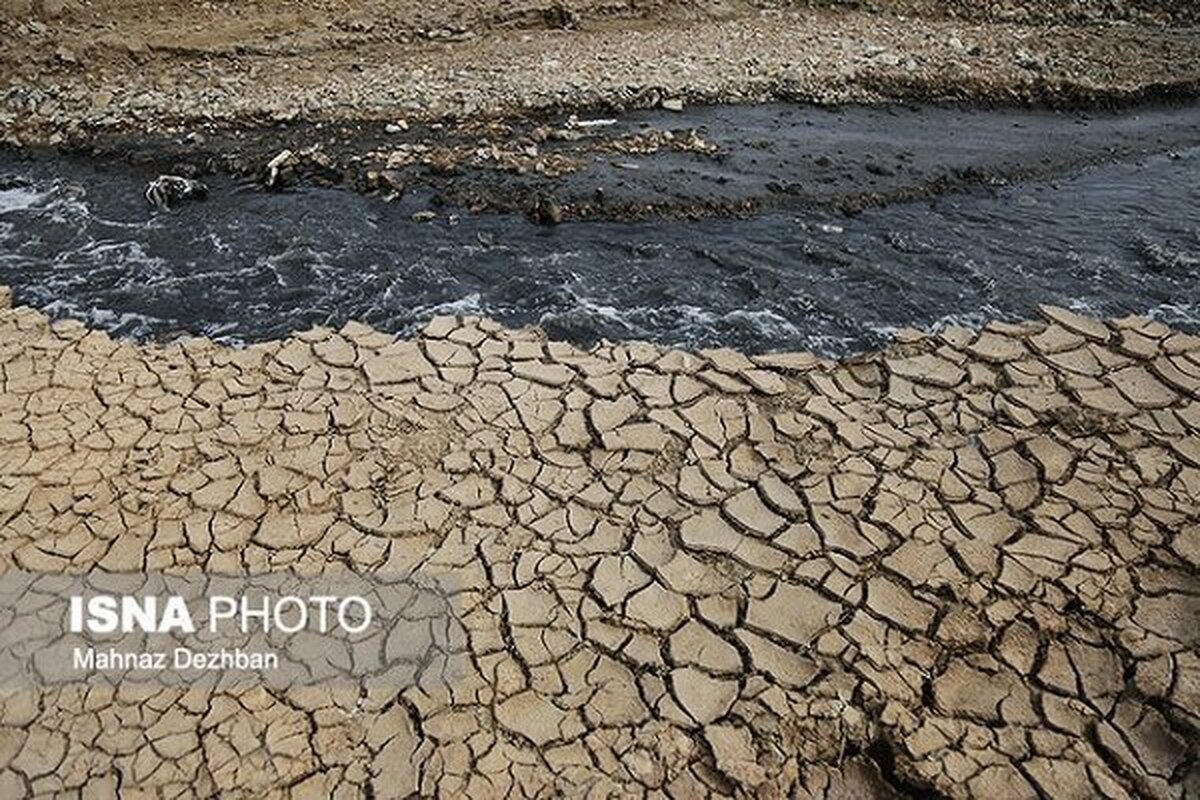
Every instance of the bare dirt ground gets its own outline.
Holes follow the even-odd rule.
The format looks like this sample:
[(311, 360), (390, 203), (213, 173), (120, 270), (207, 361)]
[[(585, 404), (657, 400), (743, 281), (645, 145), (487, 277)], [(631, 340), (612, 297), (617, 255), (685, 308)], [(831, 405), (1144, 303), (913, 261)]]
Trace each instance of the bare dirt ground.
[(0, 794), (6, 797), (468, 797), (1057, 798), (1184, 798), (1198, 791), (1200, 596), (1200, 339), (1136, 317), (1108, 324), (1049, 307), (1041, 321), (901, 336), (888, 350), (839, 363), (800, 353), (750, 357), (728, 350), (689, 353), (636, 344), (603, 345), (588, 352), (475, 318), (437, 318), (414, 340), (398, 340), (355, 323), (232, 351), (203, 340), (139, 347), (21, 307), (0, 312), (0, 562), (39, 574), (144, 570), (220, 574), (420, 571), (447, 580), (463, 637), (399, 688), (364, 683), (294, 691), (150, 685), (25, 687), (0, 693)]
[(0, 21), (0, 125), (9, 143), (84, 142), (103, 129), (189, 134), (215, 122), (244, 124), (289, 120), (425, 119), (557, 108), (650, 106), (676, 98), (687, 101), (950, 99), (1071, 104), (1193, 92), (1200, 81), (1200, 37), (1192, 4), (1079, 2), (990, 4), (897, 2), (843, 5), (653, 2), (334, 3), (77, 2), (73, 0), (9, 0)]

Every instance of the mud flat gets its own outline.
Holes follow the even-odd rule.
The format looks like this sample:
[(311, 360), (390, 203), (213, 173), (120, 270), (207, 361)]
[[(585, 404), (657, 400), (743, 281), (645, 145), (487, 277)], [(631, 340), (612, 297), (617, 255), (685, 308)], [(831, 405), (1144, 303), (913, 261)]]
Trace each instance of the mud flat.
[(83, 789), (85, 796), (363, 797), (552, 795), (826, 797), (1177, 797), (1196, 789), (1200, 670), (1200, 339), (1139, 318), (1103, 322), (1047, 306), (1040, 321), (900, 335), (886, 350), (838, 363), (802, 353), (749, 356), (728, 349), (689, 353), (640, 344), (603, 344), (588, 351), (472, 317), (437, 317), (414, 339), (397, 339), (356, 323), (233, 350), (197, 338), (169, 346), (133, 345), (26, 308), (0, 311), (0, 545), (4, 566), (42, 573), (148, 570), (214, 574), (289, 570), (422, 571), (452, 577), (465, 638), (450, 653), (460, 676), (448, 685), (422, 675), (406, 690), (224, 691), (211, 688), (19, 689), (0, 696), (0, 795), (44, 796)]

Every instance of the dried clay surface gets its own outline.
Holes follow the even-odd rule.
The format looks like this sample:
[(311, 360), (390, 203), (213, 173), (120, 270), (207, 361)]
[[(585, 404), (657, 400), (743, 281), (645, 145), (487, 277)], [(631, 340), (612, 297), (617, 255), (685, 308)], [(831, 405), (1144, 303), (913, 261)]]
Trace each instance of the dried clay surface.
[(237, 573), (352, 567), (366, 573), (417, 569), (451, 577), (467, 637), (456, 654), (461, 676), (447, 686), (216, 691), (198, 687), (22, 689), (0, 693), (0, 796), (169, 797), (716, 797), (1179, 798), (1197, 790), (1200, 646), (1200, 339), (1136, 318), (1107, 323), (1048, 307), (1041, 321), (927, 335), (904, 331), (886, 351), (838, 363), (803, 354), (684, 353), (641, 344), (602, 345), (588, 352), (475, 318), (436, 318), (412, 341), (353, 324), (234, 351), (202, 340), (142, 347), (20, 308), (0, 311), (0, 538), (4, 566), (45, 573), (138, 570)]

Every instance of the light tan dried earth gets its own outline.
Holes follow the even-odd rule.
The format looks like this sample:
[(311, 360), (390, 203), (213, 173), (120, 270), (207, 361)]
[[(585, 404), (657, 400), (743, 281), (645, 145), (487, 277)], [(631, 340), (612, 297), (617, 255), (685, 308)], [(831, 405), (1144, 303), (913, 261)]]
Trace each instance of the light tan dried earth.
[(1068, 104), (1180, 93), (1194, 95), (1200, 82), (1200, 14), (1191, 3), (1030, 0), (996, 3), (893, 0), (871, 4), (658, 0), (546, 0), (426, 3), (311, 0), (256, 2), (5, 0), (0, 6), (0, 133), (10, 142), (88, 143), (98, 131), (196, 133), (215, 122), (242, 125), (285, 120), (411, 120), (590, 106), (625, 107), (686, 102), (749, 102), (777, 98), (823, 102), (964, 99)]
[(234, 350), (202, 340), (141, 347), (23, 308), (0, 310), (0, 555), (5, 567), (49, 573), (136, 569), (237, 574), (350, 567), (373, 574), (417, 569), (450, 578), (465, 630), (460, 681), (402, 689), (43, 688), (0, 693), (0, 796), (9, 797), (479, 797), (888, 797), (899, 791), (953, 798), (1178, 798), (1196, 790), (1200, 713), (1200, 339), (1133, 317), (1108, 324), (1051, 308), (1043, 321), (901, 336), (888, 350), (838, 363), (803, 354), (684, 353), (642, 344), (602, 345), (588, 352), (476, 318), (438, 318), (409, 342), (354, 324)]

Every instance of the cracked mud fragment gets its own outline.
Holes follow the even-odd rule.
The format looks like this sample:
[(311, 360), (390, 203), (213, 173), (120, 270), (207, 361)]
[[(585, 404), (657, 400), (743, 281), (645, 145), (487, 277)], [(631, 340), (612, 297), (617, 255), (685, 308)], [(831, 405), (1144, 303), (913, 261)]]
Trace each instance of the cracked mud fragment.
[(887, 797), (900, 793), (959, 798), (1180, 797), (1196, 791), (1200, 712), (1200, 340), (1138, 318), (1106, 323), (1047, 307), (1044, 321), (905, 337), (886, 351), (840, 363), (803, 355), (682, 354), (640, 344), (604, 345), (588, 352), (475, 318), (436, 318), (417, 339), (403, 342), (354, 324), (233, 351), (201, 340), (139, 347), (20, 308), (0, 311), (0, 539), (5, 566), (47, 574), (131, 570), (226, 574), (352, 568), (377, 575), (415, 570), (449, 578), (466, 636), (450, 647), (459, 674), (446, 685), (219, 690), (203, 686), (27, 688), (0, 693), (0, 795), (114, 797), (656, 796)]

